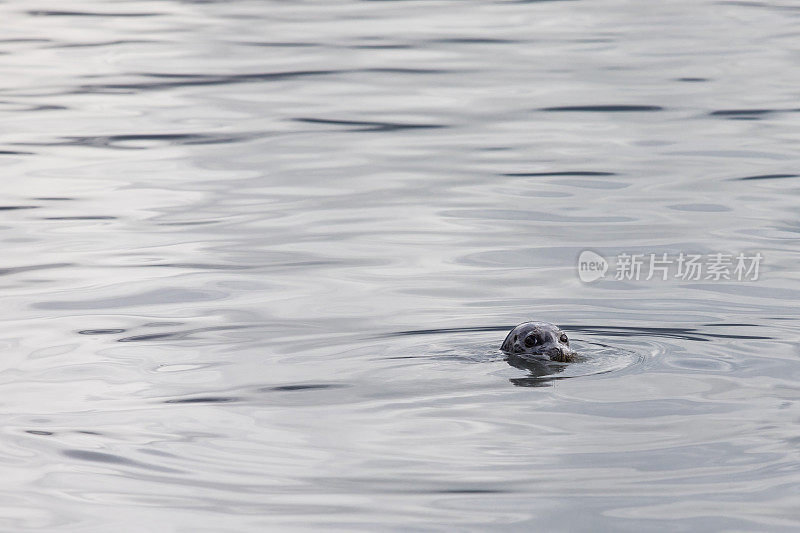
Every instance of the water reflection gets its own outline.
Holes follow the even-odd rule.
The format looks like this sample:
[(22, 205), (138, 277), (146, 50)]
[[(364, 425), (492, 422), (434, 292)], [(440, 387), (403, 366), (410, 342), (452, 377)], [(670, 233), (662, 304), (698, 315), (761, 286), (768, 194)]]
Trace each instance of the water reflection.
[(517, 355), (511, 354), (506, 359), (509, 365), (528, 372), (530, 376), (508, 379), (513, 385), (524, 387), (541, 387), (552, 386), (548, 382), (553, 379), (557, 379), (559, 373), (563, 373), (566, 368), (566, 364), (549, 361), (539, 360), (521, 357)]

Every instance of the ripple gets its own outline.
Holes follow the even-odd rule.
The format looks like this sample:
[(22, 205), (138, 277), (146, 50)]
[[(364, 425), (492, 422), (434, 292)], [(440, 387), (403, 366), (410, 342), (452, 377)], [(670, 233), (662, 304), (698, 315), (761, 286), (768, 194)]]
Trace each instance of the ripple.
[[(445, 328), (437, 329), (400, 331), (386, 334), (382, 337), (408, 337), (437, 335), (443, 337), (437, 340), (439, 348), (431, 350), (430, 345), (404, 346), (404, 356), (388, 356), (392, 359), (401, 359), (434, 358), (442, 360), (478, 363), (493, 363), (505, 360), (510, 366), (527, 372), (527, 376), (510, 378), (511, 383), (518, 386), (548, 386), (549, 381), (591, 376), (621, 371), (643, 362), (645, 357), (642, 353), (653, 350), (647, 341), (639, 341), (641, 352), (593, 340), (571, 338), (570, 346), (580, 354), (574, 363), (559, 363), (536, 358), (528, 358), (517, 355), (510, 355), (500, 352), (498, 348), (503, 336), (498, 334), (496, 342), (471, 342), (475, 334), (489, 332), (507, 332), (514, 327), (507, 325), (499, 326)], [(640, 331), (626, 331), (626, 336), (630, 338), (642, 336)], [(580, 331), (579, 327), (561, 326), (566, 331)]]
[(46, 217), (42, 217), (41, 220), (64, 221), (81, 221), (104, 220), (115, 220), (119, 219), (119, 217), (107, 215), (86, 215), (82, 216), (68, 216)]
[[(136, 342), (143, 342), (163, 340), (184, 340), (194, 337), (198, 334), (219, 331), (232, 331), (245, 329), (251, 327), (246, 325), (228, 325), (226, 326), (213, 326), (190, 329), (186, 330), (137, 335), (120, 338), (117, 342), (125, 343)], [(163, 326), (160, 324), (153, 324), (150, 326)]]
[(81, 330), (76, 333), (84, 335), (106, 335), (117, 334), (122, 333), (126, 331), (125, 329), (115, 328), (111, 328), (107, 329), (93, 329)]
[(732, 120), (758, 120), (769, 115), (781, 113), (792, 113), (800, 111), (797, 109), (726, 109), (724, 110), (718, 110), (708, 113), (708, 116), (713, 117), (720, 117)]
[(729, 362), (708, 357), (703, 358), (699, 357), (684, 356), (679, 358), (674, 358), (664, 363), (671, 367), (684, 370), (689, 370), (693, 372), (731, 372), (735, 367)]
[(541, 108), (540, 111), (553, 112), (597, 112), (604, 113), (637, 112), (650, 112), (663, 111), (664, 107), (652, 105), (589, 105), (585, 106), (562, 106)]
[(293, 70), (270, 72), (242, 73), (221, 75), (203, 74), (135, 73), (130, 75), (163, 81), (118, 83), (82, 84), (73, 92), (77, 94), (92, 93), (110, 91), (130, 91), (134, 92), (198, 86), (232, 85), (245, 83), (283, 81), (304, 78), (363, 73), (405, 74), (412, 75), (432, 75), (455, 72), (445, 69), (405, 68), (393, 67), (374, 67), (361, 69), (339, 69)]
[(749, 176), (736, 178), (732, 178), (733, 181), (742, 181), (765, 180), (783, 179), (800, 177), (800, 174), (790, 174), (768, 174)]
[(53, 10), (32, 10), (27, 12), (28, 15), (33, 16), (62, 17), (120, 17), (124, 18), (139, 17), (152, 17), (162, 15), (159, 13), (150, 13), (102, 12), (63, 11)]
[(52, 39), (38, 38), (12, 38), (10, 39), (0, 39), (0, 43), (43, 43), (52, 42)]
[(451, 333), (466, 333), (475, 332), (498, 331), (507, 331), (513, 328), (515, 326), (500, 325), (498, 326), (461, 327), (449, 328), (425, 329), (392, 332), (380, 335), (378, 338), (385, 338), (397, 336), (435, 335)]
[(725, 212), (733, 210), (725, 205), (717, 204), (711, 204), (693, 203), (691, 204), (682, 204), (666, 206), (670, 209), (678, 211), (707, 212)]
[(504, 173), (503, 176), (514, 177), (543, 177), (572, 176), (616, 176), (617, 174), (613, 172), (599, 171), (552, 171), (550, 172), (522, 172)]
[(487, 220), (508, 220), (571, 223), (597, 223), (601, 222), (608, 223), (614, 222), (618, 223), (635, 221), (636, 219), (631, 217), (616, 215), (588, 216), (578, 216), (562, 214), (549, 211), (534, 211), (507, 209), (478, 210), (474, 209), (455, 209), (442, 212), (443, 216), (457, 218)]
[(90, 462), (126, 466), (168, 473), (179, 473), (182, 471), (177, 469), (144, 463), (113, 454), (77, 449), (69, 449), (61, 451), (63, 455), (69, 458)]
[(106, 309), (132, 307), (143, 305), (164, 305), (169, 304), (211, 301), (224, 298), (227, 294), (220, 291), (205, 291), (173, 288), (169, 289), (148, 291), (132, 295), (105, 298), (62, 301), (36, 302), (33, 306), (40, 309), (68, 309), (72, 310), (87, 309)]
[(333, 383), (314, 383), (312, 384), (301, 384), (285, 385), (262, 388), (258, 391), (265, 392), (291, 392), (296, 391), (317, 390), (341, 388), (347, 387), (346, 385)]
[[(727, 334), (718, 334), (706, 332), (696, 328), (686, 327), (650, 327), (628, 326), (600, 326), (576, 324), (561, 324), (562, 328), (569, 331), (577, 331), (617, 337), (653, 337), (668, 338), (692, 341), (712, 341), (717, 338), (734, 339), (772, 340), (774, 337), (759, 335)], [(707, 324), (706, 327), (715, 327), (735, 326), (739, 324)]]
[(131, 39), (129, 40), (114, 40), (98, 42), (88, 42), (66, 43), (59, 43), (52, 46), (54, 48), (80, 48), (103, 47), (109, 47), (121, 45), (142, 44), (156, 44), (161, 41), (149, 40), (139, 40)]
[(49, 264), (31, 265), (16, 267), (0, 268), (0, 276), (4, 276), (16, 274), (24, 272), (36, 271), (41, 270), (62, 268), (74, 266), (73, 264), (67, 263), (53, 263)]
[(599, 342), (573, 338), (570, 342), (570, 346), (580, 354), (574, 363), (560, 363), (535, 359), (530, 359), (510, 354), (506, 359), (509, 365), (522, 370), (528, 371), (530, 375), (520, 378), (511, 378), (511, 383), (517, 386), (539, 386), (550, 381), (592, 376), (621, 371), (645, 361), (645, 356), (634, 351), (613, 346)]
[(768, 109), (729, 109), (727, 110), (718, 110), (710, 112), (708, 116), (740, 117), (752, 117), (765, 115), (778, 112), (780, 110)]
[(171, 404), (189, 404), (212, 403), (228, 403), (241, 401), (241, 397), (225, 396), (204, 396), (198, 397), (183, 398), (166, 400), (162, 403)]
[(427, 42), (453, 44), (516, 44), (522, 41), (507, 39), (486, 38), (474, 37), (462, 37), (458, 38), (443, 38), (430, 40)]
[(130, 149), (148, 149), (154, 144), (158, 144), (171, 146), (190, 145), (225, 144), (239, 142), (256, 138), (255, 134), (244, 134), (226, 135), (199, 133), (151, 133), (149, 134), (128, 134), (89, 136), (77, 136), (65, 137), (60, 141), (33, 143), (18, 143), (27, 146), (87, 146), (101, 148)]
[(368, 121), (337, 120), (313, 118), (294, 118), (295, 121), (315, 124), (338, 125), (342, 126), (353, 127), (352, 131), (375, 132), (383, 132), (407, 130), (418, 129), (434, 129), (447, 127), (443, 125), (433, 124), (410, 124), (386, 122)]
[(327, 76), (347, 72), (340, 70), (299, 70), (297, 71), (289, 71), (258, 73), (222, 75), (196, 74), (176, 74), (146, 73), (138, 75), (147, 78), (165, 81), (160, 81), (129, 83), (109, 83), (81, 85), (75, 92), (78, 94), (120, 90), (135, 91), (159, 90), (184, 87), (201, 86), (229, 85), (245, 83), (288, 80), (293, 79), (311, 77)]

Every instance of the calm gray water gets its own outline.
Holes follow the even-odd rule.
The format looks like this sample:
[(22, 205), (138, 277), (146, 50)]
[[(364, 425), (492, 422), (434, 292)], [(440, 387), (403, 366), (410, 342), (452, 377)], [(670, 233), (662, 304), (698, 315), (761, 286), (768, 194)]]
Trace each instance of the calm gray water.
[[(0, 2), (0, 131), (2, 263), (0, 531), (161, 531), (200, 532), (294, 530), (796, 531), (800, 524), (800, 152), (800, 5), (790, 1), (218, 1), (13, 1)], [(614, 258), (621, 254), (763, 254), (759, 279), (616, 279)], [(572, 365), (511, 365), (497, 350), (509, 327), (532, 318), (559, 323), (587, 359)], [(587, 248), (611, 261), (605, 279), (583, 284), (576, 259)]]

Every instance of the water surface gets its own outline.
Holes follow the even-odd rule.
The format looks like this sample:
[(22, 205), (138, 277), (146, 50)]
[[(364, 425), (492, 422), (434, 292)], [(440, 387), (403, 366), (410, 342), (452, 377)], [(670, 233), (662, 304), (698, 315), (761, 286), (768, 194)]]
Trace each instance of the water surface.
[[(0, 3), (0, 101), (3, 192), (0, 208), (2, 315), (0, 387), (5, 421), (0, 438), (0, 530), (102, 531), (425, 530), (796, 530), (800, 523), (800, 344), (798, 113), (800, 7), (773, 2), (471, 1), (94, 1)], [(586, 248), (610, 258), (622, 253), (763, 253), (758, 281), (614, 280), (614, 272), (591, 285), (579, 281), (575, 261)], [(558, 322), (590, 358), (557, 371), (513, 366), (496, 351), (508, 328), (528, 319)]]

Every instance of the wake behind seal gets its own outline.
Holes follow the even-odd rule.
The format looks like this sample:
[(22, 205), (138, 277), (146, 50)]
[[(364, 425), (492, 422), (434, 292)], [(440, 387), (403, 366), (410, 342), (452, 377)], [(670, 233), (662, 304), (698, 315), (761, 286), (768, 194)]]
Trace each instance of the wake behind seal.
[(505, 353), (523, 357), (529, 357), (539, 359), (546, 359), (559, 362), (573, 362), (578, 354), (569, 347), (569, 340), (566, 334), (552, 323), (532, 321), (519, 324), (510, 331), (501, 346), (501, 350)]

